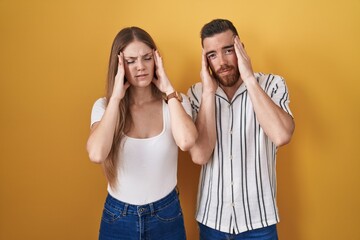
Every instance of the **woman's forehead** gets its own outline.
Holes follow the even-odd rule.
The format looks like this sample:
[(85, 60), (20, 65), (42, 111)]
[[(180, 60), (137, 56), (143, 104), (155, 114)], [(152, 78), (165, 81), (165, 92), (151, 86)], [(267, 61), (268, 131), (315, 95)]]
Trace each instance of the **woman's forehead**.
[(123, 49), (124, 56), (127, 57), (136, 57), (143, 56), (147, 54), (152, 53), (152, 49), (147, 45), (144, 43), (140, 41), (134, 41), (130, 43)]

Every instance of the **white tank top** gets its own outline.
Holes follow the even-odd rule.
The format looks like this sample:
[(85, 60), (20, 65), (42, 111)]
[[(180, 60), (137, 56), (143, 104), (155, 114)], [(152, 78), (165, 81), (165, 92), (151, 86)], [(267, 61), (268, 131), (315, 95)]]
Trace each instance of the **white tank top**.
[[(118, 165), (117, 184), (112, 188), (108, 184), (108, 191), (110, 195), (119, 200), (130, 204), (141, 205), (156, 201), (164, 197), (174, 189), (177, 183), (177, 170), (178, 148), (174, 140), (171, 129), (170, 120), (170, 113), (167, 105), (163, 100), (163, 130), (159, 135), (149, 138), (143, 139), (139, 139), (125, 136), (121, 144), (119, 152)], [(106, 102), (105, 98), (100, 98), (95, 103), (93, 107), (91, 119), (91, 124), (100, 121), (105, 110)], [(191, 107), (187, 97), (183, 96), (184, 100), (183, 105), (187, 113), (191, 116)]]

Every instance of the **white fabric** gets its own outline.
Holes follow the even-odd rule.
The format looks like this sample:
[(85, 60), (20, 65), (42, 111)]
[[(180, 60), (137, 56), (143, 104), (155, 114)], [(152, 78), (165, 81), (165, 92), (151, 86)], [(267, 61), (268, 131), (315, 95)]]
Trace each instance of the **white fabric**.
[[(216, 115), (216, 125), (217, 139), (213, 155), (207, 164), (202, 166), (199, 186), (197, 211), (196, 216), (197, 221), (209, 227), (223, 232), (238, 233), (271, 225), (279, 222), (278, 211), (276, 204), (276, 147), (266, 135), (257, 121), (250, 97), (243, 83), (236, 92), (232, 100), (228, 100), (224, 91), (219, 87), (215, 93)], [(289, 107), (289, 95), (284, 79), (275, 75), (258, 74), (255, 75), (260, 85), (276, 104), (291, 115)], [(189, 88), (188, 94), (193, 108), (193, 114), (195, 119), (201, 103), (202, 86), (200, 82)]]
[[(115, 188), (111, 188), (108, 184), (108, 191), (110, 195), (119, 200), (128, 203), (136, 205), (147, 204), (158, 200), (164, 197), (174, 189), (177, 183), (177, 170), (178, 148), (174, 140), (171, 129), (170, 118), (170, 113), (168, 105), (163, 100), (163, 131), (158, 135), (150, 138), (142, 139), (138, 139), (125, 136), (119, 150), (117, 183)], [(106, 108), (106, 98), (101, 98), (96, 101), (93, 107), (91, 118), (91, 124), (101, 120)], [(191, 107), (187, 96), (183, 95), (183, 105), (187, 113), (191, 116)], [(147, 124), (145, 118), (143, 124)]]

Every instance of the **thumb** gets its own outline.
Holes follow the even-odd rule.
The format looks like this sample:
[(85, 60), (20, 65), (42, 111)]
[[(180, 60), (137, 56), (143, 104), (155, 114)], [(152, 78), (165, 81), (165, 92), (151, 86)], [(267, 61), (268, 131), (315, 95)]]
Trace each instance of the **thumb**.
[(124, 84), (124, 90), (127, 90), (130, 86), (130, 84), (127, 80)]

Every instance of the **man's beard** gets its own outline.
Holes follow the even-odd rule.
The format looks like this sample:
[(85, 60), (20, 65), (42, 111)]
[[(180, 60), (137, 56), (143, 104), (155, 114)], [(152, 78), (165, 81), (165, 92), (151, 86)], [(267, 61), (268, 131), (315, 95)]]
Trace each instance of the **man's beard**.
[[(215, 72), (216, 71), (213, 71), (214, 75), (214, 77), (221, 86), (226, 87), (231, 87), (235, 85), (239, 80), (240, 76), (238, 69), (231, 65), (222, 65), (220, 69)], [(229, 74), (224, 76), (220, 76), (219, 73), (225, 70), (235, 70), (235, 73)]]

